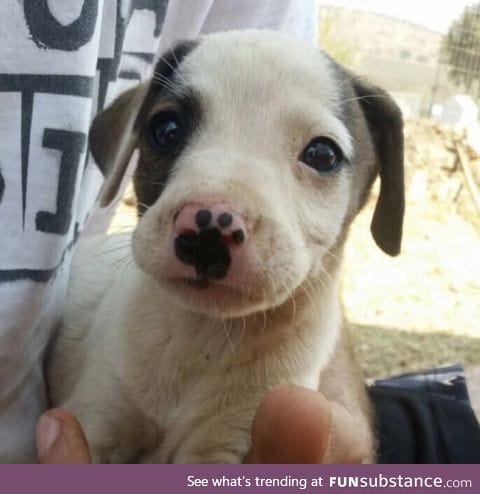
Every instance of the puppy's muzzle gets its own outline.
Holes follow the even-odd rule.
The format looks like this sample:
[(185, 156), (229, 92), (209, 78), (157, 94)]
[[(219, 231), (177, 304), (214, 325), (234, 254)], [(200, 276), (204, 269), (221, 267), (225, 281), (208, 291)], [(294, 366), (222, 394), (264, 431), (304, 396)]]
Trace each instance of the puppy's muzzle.
[(210, 206), (194, 204), (186, 204), (176, 216), (174, 224), (175, 236), (174, 245), (176, 257), (183, 263), (194, 266), (198, 277), (205, 280), (219, 280), (226, 277), (233, 259), (244, 247), (247, 241), (247, 230), (243, 216), (224, 204), (217, 204)]

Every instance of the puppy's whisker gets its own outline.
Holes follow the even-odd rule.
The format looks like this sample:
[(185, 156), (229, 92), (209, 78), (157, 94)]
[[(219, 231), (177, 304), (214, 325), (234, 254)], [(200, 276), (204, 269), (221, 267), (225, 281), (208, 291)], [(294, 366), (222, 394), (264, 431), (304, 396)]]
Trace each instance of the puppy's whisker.
[(152, 81), (153, 83), (162, 87), (168, 90), (176, 96), (180, 97), (180, 98), (184, 96), (184, 93), (179, 86), (174, 84), (171, 80), (161, 74), (153, 74)]
[(174, 75), (175, 76), (179, 78), (184, 84), (188, 84), (185, 78), (178, 70), (180, 63), (173, 48), (170, 48), (170, 52), (169, 52), (172, 56), (176, 65), (176, 66), (172, 65), (168, 60), (164, 54), (160, 58), (172, 71)]
[[(229, 319), (223, 322), (225, 323), (221, 326), (223, 327), (227, 343), (233, 358), (236, 359), (236, 350), (235, 346), (232, 342), (231, 340), (230, 333), (232, 329), (232, 325), (233, 319)], [(228, 330), (227, 327), (227, 322), (228, 324)]]
[(154, 72), (152, 76), (152, 79), (156, 81), (160, 81), (164, 83), (165, 86), (168, 86), (167, 85), (172, 87), (175, 88), (175, 86), (172, 79), (171, 79), (163, 74), (159, 72)]
[(136, 203), (138, 204), (137, 205), (142, 207), (143, 209), (144, 207), (144, 213), (150, 209), (151, 205), (147, 205), (147, 204), (140, 201)]
[(291, 324), (295, 323), (297, 312), (297, 307), (295, 298), (293, 294), (286, 283), (284, 285), (285, 290), (288, 292), (289, 301), (290, 299), (292, 307)]
[(275, 283), (275, 280), (271, 274), (269, 272), (268, 277), (268, 279), (271, 285), (272, 290), (274, 294), (274, 299), (277, 300), (278, 298), (278, 290), (277, 283)]
[[(132, 216), (130, 217), (136, 216), (136, 212), (134, 206), (131, 206), (127, 204), (125, 204), (125, 206), (122, 210), (122, 216)], [(119, 225), (119, 223), (115, 223), (118, 225)], [(137, 204), (136, 202), (135, 204)]]
[(305, 282), (301, 284), (300, 284), (298, 288), (302, 290), (305, 294), (306, 296), (309, 300), (312, 307), (315, 307), (315, 304), (314, 299), (309, 290), (309, 287), (304, 285), (308, 285), (308, 281), (306, 279)]
[(152, 83), (170, 91), (174, 94), (178, 96), (180, 95), (180, 93), (179, 89), (172, 84), (170, 80), (169, 80), (163, 76), (157, 75), (152, 78)]
[[(131, 224), (126, 224), (122, 225), (116, 224), (114, 226), (110, 226), (108, 232), (109, 230), (109, 234), (116, 235), (121, 235), (121, 234), (130, 232), (135, 225)], [(132, 219), (136, 219), (137, 218), (136, 214)]]
[(365, 101), (370, 100), (368, 99), (381, 98), (388, 99), (388, 96), (381, 94), (371, 94), (369, 95), (365, 95), (349, 98), (342, 100), (342, 103), (346, 103), (351, 102), (364, 100)]
[(149, 185), (155, 186), (156, 185), (165, 186), (167, 182), (161, 182), (151, 181), (147, 179), (143, 179), (145, 180), (139, 180), (139, 182), (146, 183)]
[[(320, 272), (319, 274), (326, 282), (331, 283), (334, 281), (331, 275), (325, 268), (323, 265), (320, 265)], [(323, 278), (323, 275), (325, 275), (325, 278)]]
[(166, 56), (167, 55), (162, 55), (159, 57), (159, 61), (160, 60), (172, 70), (172, 72), (175, 72), (177, 70), (178, 64), (178, 60), (176, 57), (175, 52), (176, 51), (172, 48), (171, 47), (167, 53), (171, 54), (173, 57), (177, 65), (177, 66), (172, 65), (168, 60)]
[(130, 247), (130, 242), (126, 243), (128, 244), (118, 246), (108, 249), (96, 254), (96, 257), (99, 258), (103, 256), (108, 256), (113, 253), (116, 252), (131, 248)]
[(180, 95), (180, 93), (179, 89), (172, 84), (170, 80), (169, 80), (163, 76), (159, 75), (154, 75), (152, 78), (152, 84), (159, 86), (163, 89), (166, 89), (170, 91), (174, 94), (178, 96)]
[(340, 257), (344, 254), (337, 248), (332, 248), (327, 254), (330, 256), (339, 263), (343, 262), (342, 261), (342, 257)]
[(241, 317), (242, 321), (242, 327), (237, 341), (235, 346), (236, 348), (237, 349), (240, 345), (245, 335), (246, 331), (246, 317), (244, 316)]

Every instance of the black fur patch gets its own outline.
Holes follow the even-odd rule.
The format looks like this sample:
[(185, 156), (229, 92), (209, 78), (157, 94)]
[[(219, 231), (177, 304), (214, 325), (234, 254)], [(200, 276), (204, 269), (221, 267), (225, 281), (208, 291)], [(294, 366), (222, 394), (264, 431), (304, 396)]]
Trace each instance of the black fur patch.
[(197, 47), (199, 43), (198, 41), (191, 40), (183, 42), (164, 54), (159, 60), (155, 68), (155, 74), (161, 74), (168, 79), (173, 79), (176, 70), (184, 58), (189, 54)]
[[(138, 213), (140, 217), (158, 198), (167, 184), (174, 162), (186, 146), (191, 135), (198, 124), (200, 117), (200, 109), (198, 101), (191, 89), (185, 86), (184, 82), (176, 76), (176, 70), (187, 55), (199, 44), (192, 41), (181, 44), (163, 56), (157, 64), (154, 76), (148, 92), (135, 123), (135, 128), (139, 135), (139, 142), (140, 158), (133, 179), (134, 187), (138, 203)], [(169, 112), (173, 112), (178, 116), (183, 128), (182, 136), (176, 145), (164, 152), (160, 152), (152, 146), (149, 123), (152, 117), (151, 111), (154, 106), (163, 106), (168, 106)]]
[(178, 259), (183, 262), (194, 266), (198, 277), (205, 280), (215, 279), (217, 280), (225, 278), (231, 263), (231, 258), (229, 249), (222, 239), (220, 231), (216, 228), (208, 228), (203, 230), (197, 235), (179, 235), (175, 240), (175, 252)]

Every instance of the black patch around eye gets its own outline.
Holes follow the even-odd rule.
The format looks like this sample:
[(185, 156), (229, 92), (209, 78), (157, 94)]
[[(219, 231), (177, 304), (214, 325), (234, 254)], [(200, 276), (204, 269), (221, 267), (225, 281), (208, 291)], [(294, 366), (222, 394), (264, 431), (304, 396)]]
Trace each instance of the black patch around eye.
[(177, 79), (177, 71), (185, 57), (186, 57), (199, 45), (199, 41), (186, 41), (178, 45), (161, 56), (155, 68), (152, 78), (151, 83), (144, 101), (139, 111), (134, 127), (141, 132), (148, 114), (151, 110), (152, 106), (158, 102), (162, 97), (167, 98), (171, 101), (188, 99), (189, 95), (183, 86), (183, 81)]
[(343, 154), (339, 146), (331, 139), (327, 137), (316, 137), (311, 141), (302, 152), (299, 159), (303, 163), (321, 173), (328, 173), (338, 170), (344, 160)]
[(154, 115), (143, 123), (139, 141), (140, 155), (134, 177), (134, 187), (138, 202), (138, 211), (140, 216), (156, 201), (167, 185), (171, 175), (171, 171), (176, 161), (188, 145), (192, 135), (199, 124), (201, 117), (200, 105), (194, 95), (185, 88), (184, 93), (190, 95), (180, 98), (168, 95), (158, 101), (164, 100), (172, 110), (167, 110)]
[[(198, 97), (192, 90), (185, 85), (185, 80), (177, 76), (177, 69), (187, 55), (199, 45), (197, 41), (183, 43), (163, 55), (157, 64), (154, 75), (145, 99), (141, 107), (135, 123), (135, 128), (139, 135), (139, 148), (140, 154), (133, 180), (138, 206), (138, 213), (141, 217), (145, 212), (159, 197), (168, 183), (175, 162), (188, 144), (192, 134), (199, 124), (201, 117), (201, 110)], [(152, 116), (152, 111), (155, 107), (169, 108)]]

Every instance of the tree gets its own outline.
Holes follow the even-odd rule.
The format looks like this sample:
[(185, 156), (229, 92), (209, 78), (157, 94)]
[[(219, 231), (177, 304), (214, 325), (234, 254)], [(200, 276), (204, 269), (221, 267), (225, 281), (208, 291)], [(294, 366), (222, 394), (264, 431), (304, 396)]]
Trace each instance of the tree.
[[(341, 9), (328, 7), (324, 7), (320, 12), (319, 37), (319, 41), (320, 47), (330, 54), (336, 61), (349, 68), (354, 69), (359, 60), (360, 56), (357, 46), (358, 42), (355, 30), (352, 26), (355, 26), (355, 14), (347, 9)], [(348, 30), (342, 28), (342, 26), (349, 26)]]
[(443, 42), (441, 58), (441, 63), (449, 66), (449, 75), (456, 85), (463, 87), (470, 94), (480, 97), (480, 3), (476, 3), (465, 8), (461, 16), (452, 23), (446, 36)]

